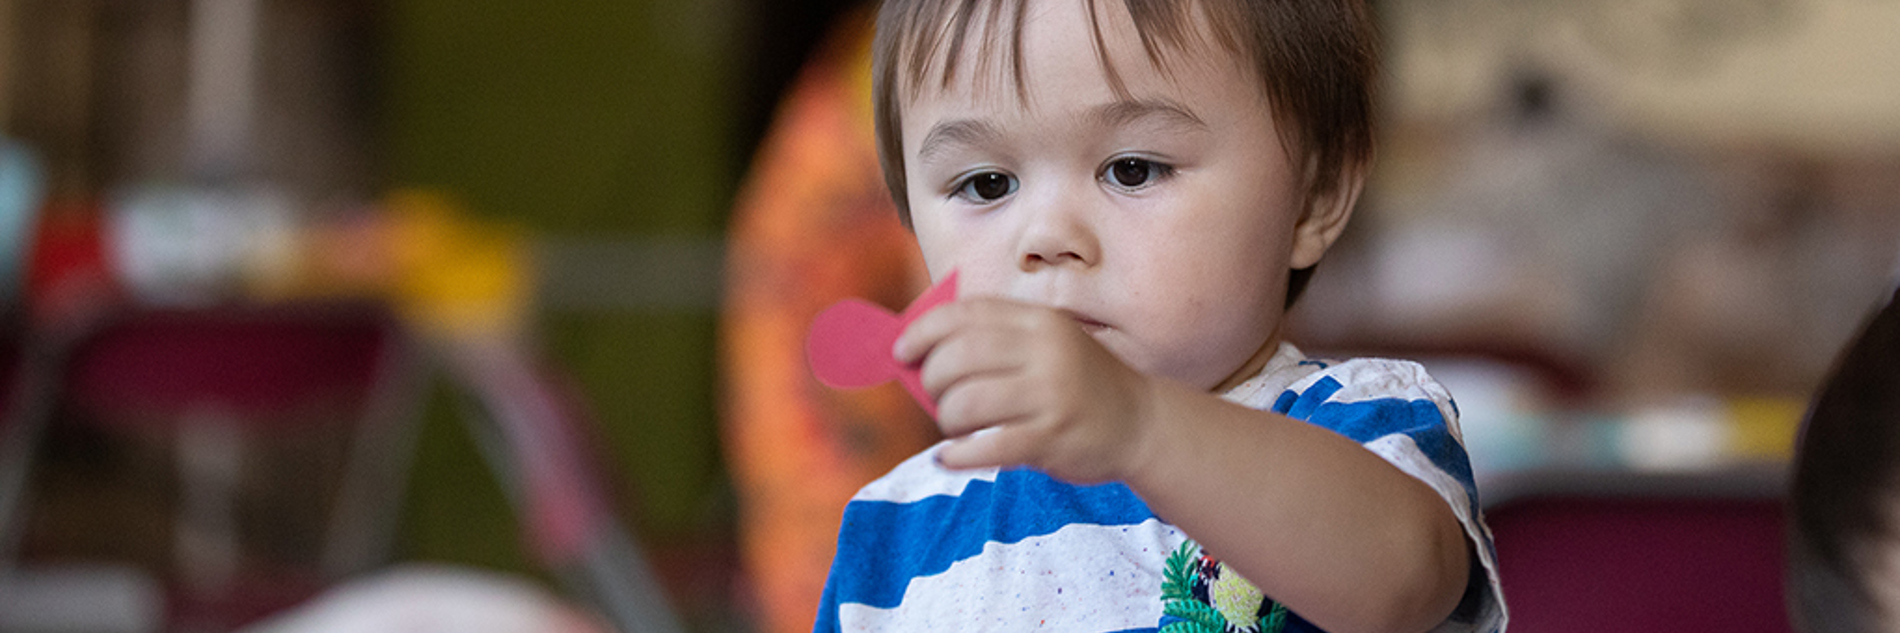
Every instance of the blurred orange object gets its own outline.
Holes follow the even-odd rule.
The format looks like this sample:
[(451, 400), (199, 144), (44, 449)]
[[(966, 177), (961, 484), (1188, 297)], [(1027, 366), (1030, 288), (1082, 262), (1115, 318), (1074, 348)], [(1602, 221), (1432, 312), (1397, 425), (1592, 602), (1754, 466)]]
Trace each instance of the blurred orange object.
[(936, 428), (896, 384), (862, 391), (835, 391), (816, 382), (803, 353), (805, 334), (816, 313), (842, 298), (862, 296), (896, 311), (925, 287), (925, 277), (912, 235), (899, 224), (877, 163), (871, 113), (869, 48), (872, 31), (868, 13), (853, 13), (805, 68), (780, 109), (737, 202), (731, 224), (725, 315), (721, 327), (725, 443), (732, 476), (740, 494), (742, 552), (761, 608), (760, 630), (776, 633), (805, 632), (811, 629), (835, 545), (844, 506), (855, 491), (938, 438)]

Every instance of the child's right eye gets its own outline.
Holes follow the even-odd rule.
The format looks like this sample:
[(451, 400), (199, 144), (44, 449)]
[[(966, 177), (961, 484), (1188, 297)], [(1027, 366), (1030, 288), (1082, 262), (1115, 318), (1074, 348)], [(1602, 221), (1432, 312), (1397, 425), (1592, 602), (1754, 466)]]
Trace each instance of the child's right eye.
[(965, 178), (955, 190), (955, 194), (973, 202), (993, 202), (1016, 191), (1019, 185), (1018, 181), (1012, 176), (999, 172), (981, 172)]

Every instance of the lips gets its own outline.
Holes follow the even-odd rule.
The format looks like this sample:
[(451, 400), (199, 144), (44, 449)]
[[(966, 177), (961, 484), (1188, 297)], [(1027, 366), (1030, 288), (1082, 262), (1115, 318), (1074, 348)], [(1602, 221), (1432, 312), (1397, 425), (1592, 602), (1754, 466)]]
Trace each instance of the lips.
[(1093, 334), (1109, 329), (1110, 326), (1087, 315), (1063, 308), (1062, 312), (1080, 325), (1084, 331)]

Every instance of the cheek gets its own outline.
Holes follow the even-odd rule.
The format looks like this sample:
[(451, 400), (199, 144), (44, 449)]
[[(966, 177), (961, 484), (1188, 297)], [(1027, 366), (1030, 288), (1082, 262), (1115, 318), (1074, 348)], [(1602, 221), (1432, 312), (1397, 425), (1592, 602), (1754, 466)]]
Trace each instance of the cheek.
[(1141, 233), (1156, 242), (1155, 251), (1146, 258), (1158, 268), (1167, 270), (1158, 282), (1186, 284), (1181, 290), (1198, 289), (1216, 294), (1209, 300), (1217, 303), (1235, 298), (1222, 292), (1259, 282), (1273, 276), (1285, 274), (1290, 255), (1291, 222), (1281, 222), (1274, 214), (1258, 209), (1227, 208), (1175, 222), (1170, 226), (1146, 227)]
[(1200, 222), (1166, 231), (1166, 240), (1155, 240), (1156, 232), (1146, 233), (1153, 248), (1139, 265), (1132, 266), (1130, 272), (1140, 280), (1130, 286), (1140, 289), (1127, 297), (1144, 313), (1154, 370), (1200, 387), (1213, 387), (1250, 358), (1276, 327), (1284, 301), (1286, 245), (1259, 212), (1249, 212), (1250, 221), (1237, 223), (1230, 218), (1202, 218)]
[(1275, 330), (1280, 312), (1274, 304), (1257, 300), (1266, 297), (1267, 292), (1257, 292), (1262, 280), (1254, 279), (1200, 289), (1212, 291), (1202, 295), (1200, 305), (1161, 324), (1162, 347), (1156, 361), (1157, 369), (1176, 379), (1203, 389), (1211, 388), (1229, 377), (1252, 358)]
[[(953, 257), (946, 253), (939, 247), (919, 236), (919, 249), (928, 275), (933, 284), (940, 282), (955, 268)], [(968, 284), (966, 280), (961, 284)]]
[(986, 235), (982, 223), (959, 223), (947, 222), (940, 216), (914, 217), (913, 229), (928, 272), (933, 283), (940, 281), (954, 270), (959, 274), (959, 294), (969, 296), (1002, 294), (1007, 287), (1007, 263), (1012, 261), (996, 252), (994, 236)]
[(933, 283), (940, 280), (950, 272), (958, 258), (955, 249), (957, 242), (948, 238), (954, 233), (946, 226), (938, 210), (913, 205), (912, 224), (912, 231)]

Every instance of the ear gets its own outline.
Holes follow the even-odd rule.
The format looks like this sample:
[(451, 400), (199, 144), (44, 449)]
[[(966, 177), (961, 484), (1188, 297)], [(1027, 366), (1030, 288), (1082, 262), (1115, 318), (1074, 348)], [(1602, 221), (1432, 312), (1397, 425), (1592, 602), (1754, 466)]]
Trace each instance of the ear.
[[(1337, 239), (1345, 228), (1363, 188), (1367, 166), (1361, 162), (1343, 166), (1333, 187), (1317, 190), (1309, 189), (1303, 215), (1295, 226), (1290, 263), (1290, 269), (1303, 269), (1316, 265), (1327, 250)], [(1317, 173), (1316, 159), (1309, 159), (1308, 174)]]

